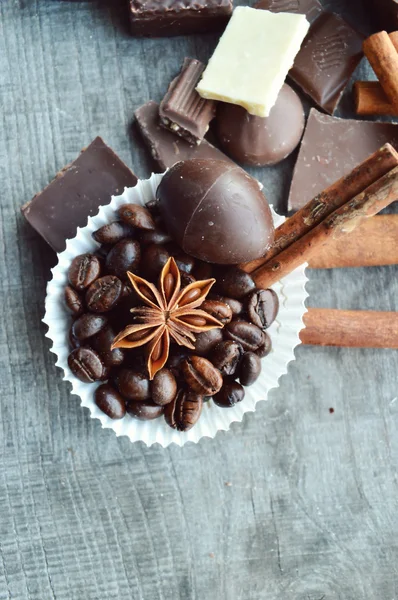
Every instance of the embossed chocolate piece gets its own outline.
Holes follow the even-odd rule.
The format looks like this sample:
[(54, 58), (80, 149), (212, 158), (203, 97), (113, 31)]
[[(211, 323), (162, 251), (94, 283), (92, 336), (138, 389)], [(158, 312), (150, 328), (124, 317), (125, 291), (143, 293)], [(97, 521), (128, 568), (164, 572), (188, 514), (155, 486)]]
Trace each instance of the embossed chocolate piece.
[(305, 14), (307, 19), (311, 23), (316, 19), (322, 11), (322, 6), (318, 0), (261, 0), (253, 7), (259, 9), (268, 10), (272, 12), (285, 12)]
[(362, 49), (363, 36), (357, 32), (344, 20), (338, 15), (326, 12), (321, 14), (311, 27), (295, 59), (293, 67), (289, 72), (289, 77), (327, 113), (333, 114), (338, 104), (346, 86), (352, 74), (363, 56)]
[(205, 33), (220, 30), (226, 25), (232, 12), (232, 0), (169, 0), (165, 2), (161, 0), (130, 0), (131, 32), (136, 36), (144, 36), (153, 37), (183, 35), (201, 32)]

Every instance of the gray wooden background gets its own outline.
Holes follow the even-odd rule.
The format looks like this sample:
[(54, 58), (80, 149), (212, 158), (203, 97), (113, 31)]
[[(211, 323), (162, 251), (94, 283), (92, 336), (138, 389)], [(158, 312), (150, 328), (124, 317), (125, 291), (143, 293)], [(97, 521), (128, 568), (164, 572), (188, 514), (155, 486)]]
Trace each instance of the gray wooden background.
[[(138, 41), (128, 36), (126, 1), (74, 2), (50, 0), (1, 0), (0, 7), (0, 304), (2, 316), (0, 331), (0, 600), (189, 600), (398, 600), (398, 534), (397, 511), (398, 407), (397, 352), (306, 347), (297, 349), (297, 358), (275, 392), (231, 431), (183, 448), (150, 448), (121, 439), (92, 420), (62, 381), (41, 324), (45, 290), (54, 255), (22, 218), (18, 209), (99, 133), (141, 177), (150, 174), (145, 152), (131, 126), (133, 110), (148, 99), (159, 100), (185, 55), (206, 59), (216, 44), (215, 36)], [(309, 286), (311, 306), (359, 309), (397, 310), (397, 268), (311, 272)], [(280, 206), (288, 187), (291, 161), (281, 167), (254, 172), (265, 184), (269, 199)], [(367, 23), (358, 1), (328, 3), (362, 26)], [(349, 116), (350, 96), (343, 101), (343, 114)]]

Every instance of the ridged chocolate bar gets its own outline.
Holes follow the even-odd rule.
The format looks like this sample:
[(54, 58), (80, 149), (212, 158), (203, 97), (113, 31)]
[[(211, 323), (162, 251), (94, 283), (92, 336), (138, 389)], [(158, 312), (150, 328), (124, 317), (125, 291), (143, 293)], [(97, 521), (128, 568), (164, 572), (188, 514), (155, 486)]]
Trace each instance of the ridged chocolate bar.
[(201, 97), (197, 92), (195, 88), (199, 81), (206, 65), (195, 59), (185, 58), (182, 68), (179, 74), (170, 84), (167, 92), (159, 107), (159, 115), (161, 124), (168, 129), (177, 135), (185, 139), (192, 144), (199, 144), (208, 130), (210, 121), (215, 115), (215, 102), (211, 100), (207, 100)]
[(159, 107), (157, 103), (153, 101), (149, 102), (137, 109), (134, 114), (141, 133), (151, 153), (151, 155), (161, 172), (171, 167), (177, 162), (193, 158), (206, 158), (222, 160), (229, 162), (233, 162), (219, 150), (204, 139), (200, 145), (191, 145), (185, 139), (178, 137), (174, 134), (160, 125), (159, 120)]
[(225, 27), (232, 13), (232, 0), (130, 0), (130, 6), (131, 28), (133, 35), (153, 37), (183, 35), (195, 33), (204, 33), (221, 30)]
[(322, 6), (318, 0), (260, 0), (256, 5), (255, 3), (254, 8), (266, 10), (277, 13), (282, 12), (305, 14), (310, 23), (316, 19), (322, 11)]

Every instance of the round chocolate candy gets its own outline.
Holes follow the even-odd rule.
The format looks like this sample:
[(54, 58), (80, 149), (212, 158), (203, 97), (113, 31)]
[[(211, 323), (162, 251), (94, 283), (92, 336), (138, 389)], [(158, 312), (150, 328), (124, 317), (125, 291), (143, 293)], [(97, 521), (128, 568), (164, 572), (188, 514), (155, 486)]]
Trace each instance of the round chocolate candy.
[(272, 109), (269, 116), (264, 118), (249, 114), (244, 108), (233, 104), (219, 103), (216, 120), (216, 131), (219, 142), (223, 150), (236, 161), (243, 164), (257, 166), (263, 166), (275, 164), (286, 158), (299, 144), (305, 125), (304, 109), (301, 100), (294, 90), (286, 84), (284, 84)]
[(263, 256), (274, 240), (274, 229), (272, 216), (267, 202), (259, 187), (258, 182), (236, 165), (223, 161), (207, 159), (192, 159), (177, 163), (164, 176), (157, 190), (157, 196), (161, 213), (169, 232), (186, 253), (207, 262), (223, 264), (234, 264), (249, 261)]

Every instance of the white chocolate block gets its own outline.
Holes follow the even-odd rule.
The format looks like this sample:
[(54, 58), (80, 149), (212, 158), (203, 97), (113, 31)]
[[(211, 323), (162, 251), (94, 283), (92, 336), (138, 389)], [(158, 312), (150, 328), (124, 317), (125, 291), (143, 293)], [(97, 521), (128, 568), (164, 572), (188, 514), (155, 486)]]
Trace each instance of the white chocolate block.
[(208, 64), (196, 89), (203, 98), (213, 99), (243, 106), (250, 114), (266, 117), (275, 103), (280, 90), (299, 50), (302, 42), (308, 31), (309, 24), (304, 15), (285, 13), (273, 13), (248, 7), (237, 7)]

